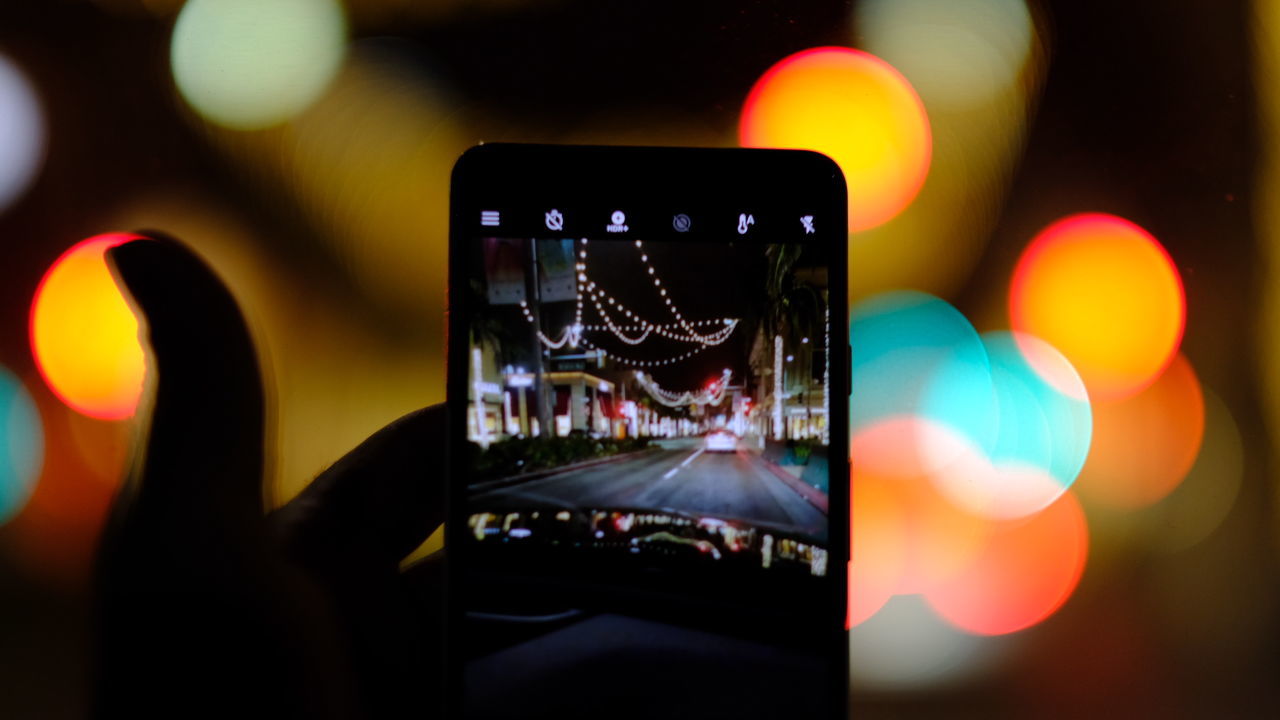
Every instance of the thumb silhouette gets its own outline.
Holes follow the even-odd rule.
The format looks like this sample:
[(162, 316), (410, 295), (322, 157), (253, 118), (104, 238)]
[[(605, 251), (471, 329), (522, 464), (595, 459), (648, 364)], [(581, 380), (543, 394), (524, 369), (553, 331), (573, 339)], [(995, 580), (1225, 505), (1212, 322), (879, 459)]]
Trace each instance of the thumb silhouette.
[(432, 560), (401, 573), (397, 564), (443, 520), (445, 422), (442, 408), (427, 408), (399, 419), (336, 463), (288, 505), (268, 515), (263, 507), (264, 393), (257, 357), (241, 311), (227, 288), (204, 262), (175, 240), (158, 233), (142, 233), (147, 237), (112, 248), (107, 260), (134, 306), (152, 353), (151, 412), (144, 431), (145, 450), (115, 504), (100, 546), (95, 583), (97, 638), (93, 713), (105, 717), (163, 714), (173, 716), (389, 717), (430, 714), (440, 673), (440, 563)]

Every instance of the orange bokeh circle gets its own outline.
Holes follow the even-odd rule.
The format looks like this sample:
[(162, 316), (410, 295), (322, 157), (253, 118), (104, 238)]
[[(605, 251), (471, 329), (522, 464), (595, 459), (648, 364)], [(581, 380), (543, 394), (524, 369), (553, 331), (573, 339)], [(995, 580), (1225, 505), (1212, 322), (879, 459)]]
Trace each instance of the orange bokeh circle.
[(927, 177), (932, 155), (932, 136), (924, 105), (908, 81), (886, 61), (863, 51), (842, 47), (817, 47), (789, 55), (767, 70), (753, 86), (744, 104), (739, 125), (740, 144), (747, 147), (802, 149), (820, 152), (837, 162), (844, 174), (849, 192), (848, 229), (852, 232), (870, 229), (889, 221), (914, 200)]
[(855, 475), (851, 487), (851, 561), (849, 577), (849, 598), (848, 627), (856, 626), (877, 613), (897, 590), (905, 564), (906, 548), (905, 523), (901, 503), (889, 484), (872, 478), (858, 479)]
[[(1013, 330), (1038, 337), (1060, 351), (1078, 371), (1093, 401), (1129, 397), (1153, 382), (1170, 362), (1181, 341), (1185, 327), (1186, 303), (1181, 277), (1166, 250), (1150, 233), (1133, 223), (1112, 215), (1093, 213), (1070, 216), (1054, 223), (1033, 238), (1016, 265), (1008, 301)], [(1039, 359), (1029, 351), (1026, 358), (1035, 367)]]
[(1114, 507), (1131, 509), (1148, 506), (1170, 494), (1189, 473), (1197, 457), (1205, 431), (1205, 405), (1201, 386), (1192, 367), (1183, 355), (1178, 354), (1160, 377), (1138, 394), (1124, 399), (1094, 403), (1094, 439), (1076, 486), (1084, 499)]
[(946, 620), (961, 630), (979, 635), (997, 635), (1015, 632), (1039, 623), (1057, 611), (1074, 591), (1083, 573), (1088, 549), (1088, 531), (1083, 511), (1073, 492), (1069, 491), (1040, 513), (1023, 519), (994, 523), (983, 547), (965, 568), (929, 588), (925, 594), (927, 601)]
[(851, 523), (852, 533), (850, 609), (851, 625), (856, 625), (877, 612), (892, 595), (921, 593), (962, 570), (983, 546), (991, 523), (950, 503), (937, 489), (935, 474), (956, 471), (967, 472), (970, 464), (959, 458), (939, 464), (937, 458), (964, 445), (958, 442), (954, 432), (938, 423), (906, 414), (883, 419), (861, 429), (851, 440)]
[(92, 237), (78, 243), (62, 254), (44, 275), (35, 293), (30, 314), (30, 342), (37, 367), (49, 388), (68, 406), (88, 416), (105, 420), (123, 419), (133, 415), (142, 391), (145, 372), (144, 353), (138, 337), (138, 322), (107, 267), (105, 252), (110, 248), (137, 238), (130, 234), (112, 233)]

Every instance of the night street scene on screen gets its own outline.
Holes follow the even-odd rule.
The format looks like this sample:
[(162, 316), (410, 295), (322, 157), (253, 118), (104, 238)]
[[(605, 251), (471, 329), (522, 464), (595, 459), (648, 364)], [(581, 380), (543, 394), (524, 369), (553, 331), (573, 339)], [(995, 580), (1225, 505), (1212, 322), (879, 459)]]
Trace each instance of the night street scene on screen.
[(468, 541), (487, 554), (623, 561), (658, 567), (713, 567), (780, 577), (827, 576), (829, 397), (827, 262), (819, 244), (653, 242), (605, 237), (594, 239), (487, 238), (473, 245), (468, 299), (471, 310), (467, 423), (470, 474), (467, 480)]

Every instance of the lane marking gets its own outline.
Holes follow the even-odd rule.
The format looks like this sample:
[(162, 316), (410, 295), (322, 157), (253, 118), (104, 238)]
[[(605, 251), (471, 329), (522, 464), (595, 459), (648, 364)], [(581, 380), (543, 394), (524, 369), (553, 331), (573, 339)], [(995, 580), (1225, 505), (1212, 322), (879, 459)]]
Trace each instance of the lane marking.
[(705, 447), (699, 449), (693, 454), (689, 457), (684, 460), (680, 465), (680, 467), (684, 467), (688, 465), (691, 461), (695, 459), (705, 451)]
[(662, 479), (668, 479), (677, 473), (681, 468), (685, 467), (705, 451), (705, 446), (696, 451), (677, 466), (665, 473), (662, 477)]

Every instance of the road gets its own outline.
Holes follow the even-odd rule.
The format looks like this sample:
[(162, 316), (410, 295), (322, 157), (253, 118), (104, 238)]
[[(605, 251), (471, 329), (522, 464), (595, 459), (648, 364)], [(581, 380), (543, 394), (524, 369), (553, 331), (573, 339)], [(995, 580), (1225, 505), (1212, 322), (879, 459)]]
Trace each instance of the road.
[(751, 522), (793, 527), (803, 531), (819, 533), (824, 529), (827, 517), (771, 472), (755, 454), (740, 445), (734, 453), (706, 453), (700, 437), (658, 442), (659, 448), (636, 457), (560, 473), (475, 495), (472, 502), (484, 504), (496, 511), (551, 505), (593, 508), (663, 508)]

